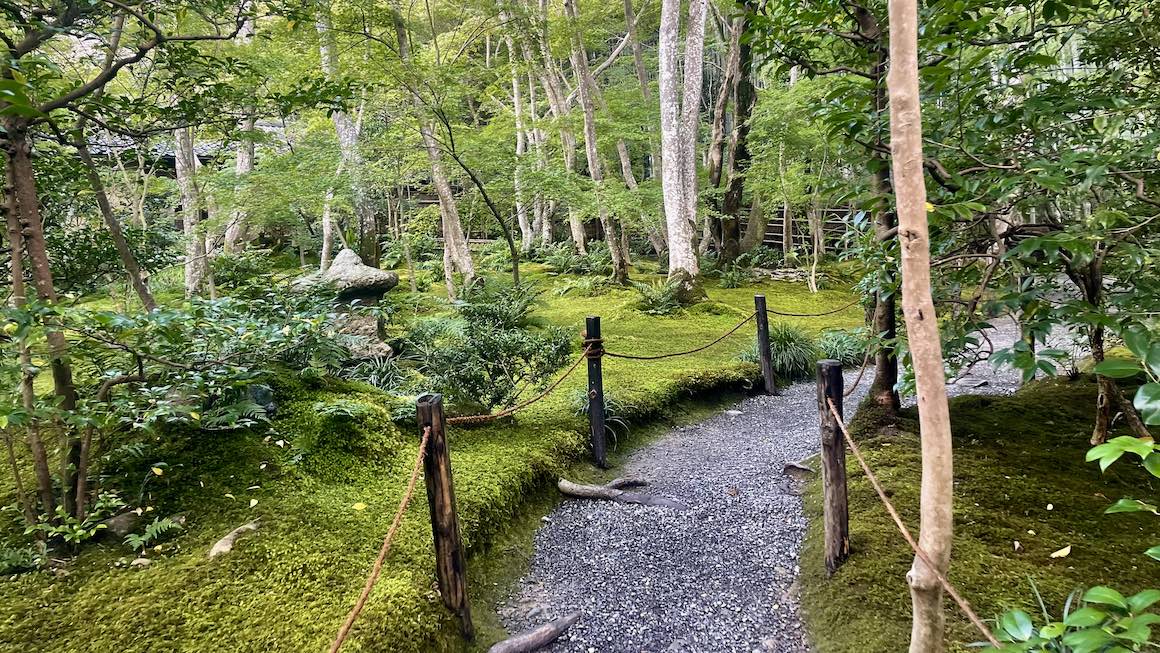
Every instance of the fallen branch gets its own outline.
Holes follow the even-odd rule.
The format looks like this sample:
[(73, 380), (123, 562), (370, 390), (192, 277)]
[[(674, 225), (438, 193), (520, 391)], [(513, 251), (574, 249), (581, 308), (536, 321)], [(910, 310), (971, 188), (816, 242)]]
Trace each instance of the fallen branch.
[(612, 486), (612, 484), (601, 486), (577, 484), (562, 478), (558, 481), (558, 487), (561, 493), (567, 496), (596, 500), (608, 500), (621, 503), (670, 508), (680, 510), (688, 509), (685, 504), (671, 499), (637, 492), (623, 490)]
[(524, 653), (538, 650), (554, 641), (577, 622), (581, 614), (578, 610), (567, 615), (497, 643), (489, 649), (487, 653)]
[(259, 526), (259, 522), (255, 520), (242, 525), (234, 529), (215, 543), (208, 553), (208, 558), (212, 559), (221, 555), (231, 552), (235, 543), (244, 533), (257, 530)]

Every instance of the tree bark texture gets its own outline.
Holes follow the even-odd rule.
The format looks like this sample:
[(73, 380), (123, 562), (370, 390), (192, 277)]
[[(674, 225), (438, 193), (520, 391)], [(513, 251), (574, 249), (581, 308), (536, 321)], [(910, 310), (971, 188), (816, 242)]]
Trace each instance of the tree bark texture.
[(917, 555), (907, 576), (911, 591), (913, 614), (910, 653), (939, 653), (944, 650), (945, 619), (942, 607), (942, 588), (936, 575), (946, 575), (950, 563), (953, 528), (953, 464), (950, 420), (939, 331), (931, 293), (929, 235), (927, 219), (917, 45), (918, 17), (917, 0), (891, 0), (889, 5), (890, 47), (891, 66), (888, 79), (893, 179), (900, 226), (899, 235), (902, 248), (903, 307), (915, 375), (921, 435), (922, 467), (919, 546), (937, 569), (932, 569)]
[(201, 215), (201, 203), (195, 177), (198, 164), (192, 127), (184, 127), (175, 131), (175, 173), (180, 196), (183, 227), (186, 243), (185, 276), (185, 294), (188, 298), (200, 293), (204, 290), (208, 266), (204, 238), (198, 228)]

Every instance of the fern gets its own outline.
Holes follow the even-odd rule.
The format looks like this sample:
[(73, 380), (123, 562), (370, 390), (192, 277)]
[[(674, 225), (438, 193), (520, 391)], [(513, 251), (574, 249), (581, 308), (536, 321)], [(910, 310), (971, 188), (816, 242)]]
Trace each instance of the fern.
[(158, 542), (166, 536), (182, 528), (180, 523), (168, 517), (156, 518), (150, 523), (141, 534), (130, 534), (125, 537), (124, 543), (129, 546), (135, 551), (140, 551)]

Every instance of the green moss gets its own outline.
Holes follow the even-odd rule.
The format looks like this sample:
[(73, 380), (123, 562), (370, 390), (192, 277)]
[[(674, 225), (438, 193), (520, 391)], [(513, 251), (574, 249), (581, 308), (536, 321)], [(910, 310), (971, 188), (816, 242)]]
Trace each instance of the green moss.
[[(1114, 466), (1101, 476), (1098, 466), (1084, 463), (1096, 394), (1095, 385), (1087, 381), (1054, 380), (1035, 383), (1012, 397), (967, 397), (951, 400), (955, 455), (955, 542), (949, 579), (985, 619), (1017, 606), (1038, 614), (1029, 582), (1032, 578), (1055, 614), (1075, 587), (1108, 584), (1129, 594), (1157, 584), (1157, 565), (1143, 557), (1142, 550), (1160, 540), (1160, 524), (1146, 516), (1104, 516), (1102, 511), (1114, 500), (1149, 487), (1147, 474), (1131, 463)], [(802, 560), (803, 607), (818, 653), (857, 651), (867, 653), (903, 651), (909, 636), (910, 602), (905, 576), (913, 557), (852, 456), (848, 460), (852, 558), (830, 579), (825, 577), (822, 555), (820, 482), (812, 482), (804, 498), (812, 521)], [(862, 425), (873, 423), (860, 413), (853, 426), (865, 454), (911, 531), (917, 534), (921, 457), (914, 411), (907, 411), (890, 432), (875, 436)], [(954, 651), (967, 651), (966, 644), (982, 638), (947, 600), (948, 638)], [(1049, 554), (1070, 544), (1071, 555), (1056, 559)]]
[[(159, 514), (185, 513), (188, 528), (173, 540), (174, 551), (154, 558), (148, 569), (130, 570), (114, 566), (133, 554), (117, 542), (90, 547), (60, 576), (36, 572), (0, 584), (0, 651), (274, 651), (325, 650), (359, 592), (402, 495), (419, 436), (410, 424), (392, 422), (399, 405), (366, 385), (282, 373), (268, 379), (280, 404), (277, 419), (267, 427), (235, 433), (190, 432), (159, 453), (170, 466), (163, 476), (149, 481), (147, 499)], [(582, 465), (587, 455), (586, 421), (574, 413), (573, 398), (586, 385), (582, 370), (565, 381), (560, 390), (513, 419), (448, 432), (462, 532), (470, 555), (469, 567), (488, 579), (488, 561), (512, 545), (511, 528), (527, 547), (529, 500), (542, 496), (550, 481), (565, 471), (581, 479), (605, 475)], [(635, 292), (617, 288), (596, 299), (546, 293), (539, 317), (580, 334), (586, 314), (601, 314), (607, 348), (624, 353), (655, 354), (693, 348), (714, 339), (752, 311), (753, 292), (765, 292), (772, 308), (803, 313), (832, 309), (851, 301), (849, 292), (831, 290), (810, 296), (800, 284), (776, 283), (745, 289), (707, 288), (710, 302), (679, 317), (648, 317), (633, 309)], [(409, 509), (380, 580), (344, 651), (421, 651), (461, 649), (454, 625), (433, 591), (433, 566), (427, 510), (421, 489)], [(757, 368), (736, 358), (753, 341), (754, 331), (745, 327), (720, 345), (687, 357), (649, 361), (605, 359), (605, 385), (625, 406), (633, 427), (613, 453), (613, 460), (648, 434), (644, 422), (673, 416), (674, 405), (698, 394), (745, 387), (756, 378)], [(238, 525), (258, 517), (263, 524), (256, 534), (243, 538), (232, 553), (211, 563), (205, 555), (212, 543)], [(790, 319), (811, 331), (859, 325), (863, 315), (856, 307), (830, 317)], [(497, 620), (486, 615), (488, 592), (471, 590), (486, 601), (475, 609), (483, 646), (501, 635)], [(526, 276), (544, 284), (559, 282), (534, 266), (525, 266)]]

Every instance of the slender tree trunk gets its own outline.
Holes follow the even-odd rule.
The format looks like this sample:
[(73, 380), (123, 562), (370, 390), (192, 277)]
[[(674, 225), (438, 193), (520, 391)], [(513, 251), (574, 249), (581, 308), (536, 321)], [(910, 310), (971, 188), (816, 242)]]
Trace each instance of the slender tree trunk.
[[(646, 105), (651, 103), (652, 95), (643, 58), (643, 50), (637, 34), (636, 25), (637, 19), (632, 0), (624, 0), (624, 12), (628, 32), (627, 36), (633, 53), (634, 70)], [(659, 156), (651, 122), (648, 127), (649, 135), (649, 158), (644, 179), (654, 178), (659, 162)]]
[(189, 298), (203, 291), (208, 267), (204, 237), (198, 228), (201, 214), (201, 203), (195, 179), (197, 160), (192, 129), (186, 126), (175, 131), (175, 170), (181, 201), (183, 228), (186, 241), (185, 280), (185, 296)]
[[(23, 259), (23, 242), (11, 166), (7, 166), (6, 174), (5, 201), (3, 206), (10, 249), (10, 270), (12, 279), (11, 303), (16, 308), (23, 308), (26, 302)], [(44, 514), (52, 515), (55, 510), (55, 499), (51, 474), (46, 450), (40, 435), (39, 421), (34, 419), (27, 426), (27, 442), (32, 456), (33, 468), (37, 483), (37, 491)], [(35, 397), (32, 358), (28, 346), (22, 342), (19, 346), (19, 359), (22, 370), (20, 384), (23, 409), (31, 414), (35, 409)], [(5, 430), (10, 460), (17, 491), (20, 496), (27, 524), (35, 524), (36, 518), (32, 503), (26, 495), (22, 487), (20, 471), (11, 444), (11, 437)]]
[(899, 219), (902, 250), (903, 306), (915, 374), (921, 435), (922, 467), (919, 546), (936, 568), (932, 569), (917, 555), (907, 578), (911, 590), (913, 614), (910, 653), (939, 653), (945, 649), (942, 591), (937, 575), (946, 575), (950, 563), (953, 528), (953, 461), (949, 410), (946, 394), (944, 366), (936, 313), (931, 294), (929, 236), (927, 220), (917, 53), (918, 14), (916, 0), (891, 0), (889, 12), (891, 67), (888, 79), (893, 177)]
[(125, 237), (120, 224), (113, 212), (105, 187), (83, 137), (83, 124), (80, 124), (76, 140), (74, 144), (80, 159), (85, 168), (85, 174), (94, 192), (99, 209), (114, 245), (128, 276), (130, 283), (146, 311), (154, 311), (158, 306), (149, 289), (143, 273)]
[[(379, 262), (378, 233), (375, 211), (365, 185), (362, 155), (359, 149), (360, 128), (346, 111), (335, 111), (332, 115), (342, 159), (350, 175), (354, 210), (359, 232), (358, 252), (364, 263), (377, 268)], [(338, 54), (329, 6), (320, 7), (315, 25), (318, 33), (322, 70), (327, 79), (333, 80), (337, 78), (339, 65)]]
[[(417, 115), (420, 133), (427, 155), (431, 172), (432, 183), (439, 199), (444, 243), (444, 275), (449, 297), (453, 299), (456, 295), (453, 273), (458, 270), (463, 276), (463, 283), (468, 286), (474, 281), (475, 271), (467, 238), (464, 233), (451, 185), (442, 165), (442, 153), (432, 131), (429, 120), (422, 115)], [(396, 6), (391, 11), (401, 60), (406, 65), (411, 65), (410, 37), (401, 13)], [(413, 93), (413, 103), (417, 112), (423, 111), (421, 98)]]
[(753, 195), (748, 219), (742, 239), (741, 244), (741, 252), (747, 252), (751, 251), (758, 246), (763, 244), (767, 225), (768, 219), (765, 215), (760, 199), (757, 195)]
[(601, 196), (604, 178), (603, 167), (597, 148), (595, 121), (595, 102), (594, 94), (595, 86), (587, 62), (587, 58), (579, 28), (579, 12), (576, 4), (577, 0), (564, 0), (565, 11), (572, 24), (572, 54), (573, 66), (577, 74), (580, 100), (584, 118), (585, 151), (590, 175), (596, 187), (596, 198), (599, 216), (605, 239), (611, 254), (613, 270), (612, 278), (615, 283), (624, 284), (628, 279), (628, 263), (626, 253), (621, 239), (619, 226), (609, 214), (606, 203)]
[[(900, 407), (900, 398), (897, 390), (898, 370), (897, 350), (895, 344), (886, 344), (878, 348), (875, 357), (875, 374), (869, 393), (871, 399), (884, 413), (887, 418), (896, 418)], [(873, 189), (880, 199), (875, 214), (875, 234), (881, 244), (891, 239), (896, 227), (896, 216), (889, 208), (885, 196), (891, 192), (892, 184), (888, 171), (887, 159), (875, 150), (870, 156), (879, 160), (872, 178)], [(879, 115), (886, 110), (885, 90), (881, 82), (885, 74), (888, 56), (881, 43), (882, 33), (874, 16), (867, 11), (861, 9), (856, 12), (862, 32), (877, 40), (876, 60), (869, 72), (874, 80), (873, 98), (875, 115)], [(875, 296), (874, 323), (874, 334), (891, 343), (897, 338), (896, 293), (879, 289)], [(880, 134), (876, 139), (879, 145), (884, 144)]]
[(523, 95), (521, 87), (521, 78), (516, 69), (515, 55), (512, 37), (508, 36), (507, 43), (512, 73), (511, 79), (516, 138), (516, 166), (514, 173), (515, 210), (517, 221), (521, 234), (521, 246), (524, 253), (530, 252), (534, 244), (535, 234), (528, 214), (525, 190), (523, 186), (523, 168), (527, 147), (528, 136), (525, 127), (523, 115)]
[[(255, 156), (255, 143), (253, 139), (255, 124), (254, 108), (249, 107), (246, 115), (240, 122), (240, 130), (242, 137), (239, 143), (235, 164), (235, 174), (237, 178), (243, 178), (253, 171)], [(236, 253), (243, 250), (249, 238), (249, 227), (246, 210), (242, 207), (240, 202), (235, 201), (235, 207), (232, 212), (230, 221), (225, 230), (223, 248), (228, 253)], [(238, 45), (245, 46), (251, 42), (254, 34), (254, 22), (251, 18), (246, 20), (236, 40)], [(238, 184), (235, 180), (235, 193), (239, 192)]]
[(669, 251), (669, 279), (679, 283), (687, 301), (694, 293), (700, 272), (694, 243), (697, 207), (696, 166), (696, 138), (699, 113), (706, 0), (690, 0), (686, 32), (684, 78), (680, 80), (678, 56), (681, 4), (679, 0), (662, 0), (659, 48), (660, 68), (659, 72), (661, 121), (662, 185)]

